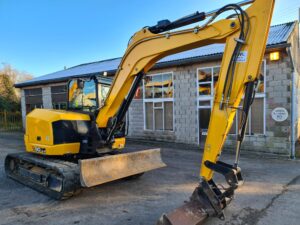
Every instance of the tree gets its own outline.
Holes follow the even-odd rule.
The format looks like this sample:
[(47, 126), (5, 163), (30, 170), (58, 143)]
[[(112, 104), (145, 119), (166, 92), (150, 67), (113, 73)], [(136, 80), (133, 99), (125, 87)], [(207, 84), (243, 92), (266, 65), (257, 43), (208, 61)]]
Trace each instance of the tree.
[(3, 64), (3, 68), (0, 71), (0, 111), (6, 110), (7, 111), (16, 111), (20, 110), (20, 94), (19, 90), (15, 89), (14, 86), (15, 83), (27, 80), (33, 78), (30, 74), (13, 69), (9, 64)]

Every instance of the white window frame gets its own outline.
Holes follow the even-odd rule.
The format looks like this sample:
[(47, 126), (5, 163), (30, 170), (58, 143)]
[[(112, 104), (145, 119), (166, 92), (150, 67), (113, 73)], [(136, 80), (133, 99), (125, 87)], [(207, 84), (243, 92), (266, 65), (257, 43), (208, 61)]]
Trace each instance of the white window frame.
[[(267, 66), (266, 61), (264, 58), (262, 62), (264, 66), (264, 72), (263, 70), (264, 76), (264, 92), (262, 93), (256, 93), (255, 98), (255, 99), (262, 98), (263, 98), (263, 133), (259, 133), (251, 134), (251, 121), (252, 118), (251, 113), (252, 107), (250, 107), (248, 118), (248, 122), (250, 125), (248, 125), (248, 131), (245, 132), (245, 136), (265, 136), (266, 132), (266, 79), (267, 81), (266, 76)], [(234, 134), (227, 134), (233, 136), (237, 135), (238, 127), (238, 118), (236, 115), (235, 119), (236, 125), (236, 133)]]
[[(174, 75), (173, 71), (168, 71), (170, 72), (164, 72), (152, 74), (148, 74), (145, 76), (157, 76), (167, 74), (171, 74), (173, 85), (172, 83), (173, 89), (173, 97), (171, 98), (145, 98), (145, 81), (143, 78), (143, 103), (144, 121), (144, 130), (147, 131), (159, 131), (170, 132), (174, 132), (174, 89)], [(173, 110), (173, 121), (172, 130), (165, 130), (165, 126), (164, 119), (165, 121), (164, 114), (164, 102), (172, 102)], [(146, 103), (150, 103), (148, 102), (153, 103), (153, 129), (147, 129), (146, 126)], [(163, 111), (163, 129), (161, 130), (156, 130), (155, 127), (155, 109), (162, 109)], [(163, 106), (159, 107), (155, 107), (154, 104), (161, 102)]]
[[(66, 110), (67, 108), (67, 102), (56, 102), (56, 103), (52, 103), (52, 107), (55, 108), (53, 106), (56, 104), (60, 107), (59, 108), (58, 110)], [(64, 104), (66, 104), (66, 109), (61, 109), (61, 105)]]
[[(199, 115), (199, 109), (209, 109), (212, 111), (213, 102), (214, 94), (214, 88), (213, 69), (216, 68), (221, 68), (221, 65), (214, 65), (216, 66), (201, 67), (197, 68), (196, 71), (196, 81), (197, 87), (196, 85), (197, 91), (197, 118), (198, 136), (198, 144), (200, 144), (200, 138)], [(199, 80), (198, 76), (199, 70), (203, 70), (206, 69), (211, 69), (212, 78), (211, 78), (212, 80), (208, 82), (199, 82)], [(209, 95), (199, 95), (199, 84), (205, 84), (207, 83), (211, 83), (211, 94)], [(210, 101), (210, 105), (201, 106), (199, 103), (201, 101)]]
[[(214, 65), (216, 66), (205, 67), (201, 67), (197, 68), (197, 75), (196, 79), (197, 85), (197, 97), (198, 101), (197, 105), (199, 106), (199, 99), (202, 100), (204, 100), (213, 99), (214, 93), (214, 87), (213, 70), (215, 68), (221, 68), (221, 65)], [(204, 82), (199, 82), (198, 75), (199, 70), (204, 70), (207, 69), (211, 69), (212, 78), (211, 79), (213, 80)], [(199, 84), (208, 84), (206, 83), (211, 83), (211, 94), (209, 95), (199, 95)]]
[[(211, 69), (213, 73), (213, 68), (219, 68), (222, 66), (220, 65), (214, 65), (216, 66), (202, 67), (197, 68), (196, 73), (197, 71), (196, 81), (197, 87), (196, 85), (197, 91), (197, 109), (198, 139), (198, 144), (200, 143), (200, 139), (199, 114), (199, 109), (209, 108), (212, 110), (214, 95), (214, 83), (213, 74), (212, 72), (211, 91), (211, 95), (199, 95), (199, 83), (198, 74), (199, 70), (210, 69)], [(267, 64), (265, 59), (263, 59), (262, 64), (263, 62), (264, 70), (263, 69), (264, 77), (264, 92), (262, 93), (256, 93), (255, 98), (263, 98), (263, 123), (264, 121), (263, 129), (263, 133), (259, 134), (257, 133), (252, 135), (251, 132), (251, 126), (248, 127), (249, 131), (250, 134), (245, 134), (245, 136), (260, 136), (265, 135), (266, 131), (266, 82), (266, 78)], [(201, 101), (210, 101), (210, 106), (206, 105), (207, 106), (202, 106), (198, 103)], [(238, 122), (237, 117), (235, 117), (236, 121), (236, 134), (227, 134), (232, 136), (237, 135), (238, 126)], [(251, 124), (251, 109), (250, 107), (249, 118), (249, 124)], [(209, 82), (201, 82), (201, 84), (207, 83)]]

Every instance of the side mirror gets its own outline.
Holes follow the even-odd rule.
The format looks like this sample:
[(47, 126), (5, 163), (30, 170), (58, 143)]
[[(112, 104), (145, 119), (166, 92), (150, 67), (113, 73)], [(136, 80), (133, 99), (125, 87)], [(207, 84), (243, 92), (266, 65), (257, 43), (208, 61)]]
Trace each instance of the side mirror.
[(83, 80), (79, 79), (77, 81), (77, 85), (78, 89), (83, 89), (84, 87), (85, 82)]

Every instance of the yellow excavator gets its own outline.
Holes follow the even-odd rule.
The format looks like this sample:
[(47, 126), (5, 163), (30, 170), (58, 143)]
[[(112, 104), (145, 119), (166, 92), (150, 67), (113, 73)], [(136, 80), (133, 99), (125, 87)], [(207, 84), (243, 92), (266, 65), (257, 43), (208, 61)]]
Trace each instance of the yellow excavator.
[[(208, 216), (215, 216), (223, 220), (224, 216), (223, 210), (233, 197), (235, 191), (243, 181), (240, 168), (238, 167), (241, 144), (245, 133), (245, 128), (249, 110), (260, 82), (259, 73), (266, 45), (275, 0), (247, 0), (236, 4), (230, 4), (211, 12), (197, 12), (172, 22), (168, 20), (159, 21), (156, 25), (145, 27), (133, 35), (124, 54), (104, 103), (99, 106), (99, 100), (101, 84), (97, 76), (86, 78), (78, 78), (70, 80), (68, 84), (68, 110), (35, 109), (27, 115), (25, 137), (26, 153), (8, 154), (5, 160), (5, 169), (8, 176), (56, 199), (65, 199), (76, 193), (80, 187), (88, 187), (126, 177), (137, 176), (147, 171), (165, 166), (161, 158), (159, 149), (147, 150), (129, 153), (117, 154), (125, 145), (125, 115), (137, 89), (145, 75), (157, 61), (169, 55), (215, 43), (225, 43), (225, 48), (215, 93), (213, 106), (202, 160), (199, 185), (193, 193), (189, 201), (172, 212), (165, 214), (158, 220), (158, 224), (189, 225), (201, 224)], [(237, 110), (241, 111), (235, 161), (232, 165), (219, 161), (224, 142), (232, 124)], [(212, 179), (215, 172), (222, 174), (227, 182), (227, 187), (220, 188)], [(178, 28), (200, 22), (204, 22), (182, 30)], [(224, 12), (226, 17), (222, 19), (216, 20)], [(240, 110), (239, 105), (243, 97), (243, 106)]]

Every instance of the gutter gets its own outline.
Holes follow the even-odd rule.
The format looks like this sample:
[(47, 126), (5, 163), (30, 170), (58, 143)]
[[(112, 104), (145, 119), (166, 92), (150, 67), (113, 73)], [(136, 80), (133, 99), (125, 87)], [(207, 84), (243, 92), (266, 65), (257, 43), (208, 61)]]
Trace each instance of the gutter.
[[(95, 73), (83, 74), (65, 77), (51, 79), (45, 80), (32, 81), (32, 83), (30, 80), (26, 82), (22, 83), (18, 83), (14, 84), (14, 87), (17, 88), (21, 88), (33, 86), (44, 85), (57, 83), (66, 82), (70, 80), (71, 79), (78, 78), (82, 78), (94, 76), (100, 76), (98, 75), (102, 73), (100, 71), (99, 73)], [(109, 77), (109, 76), (113, 76), (115, 72), (115, 70), (113, 71), (107, 71), (108, 74), (108, 77), (103, 77), (103, 76), (99, 75), (103, 78), (101, 78), (104, 84), (111, 84), (112, 78)]]
[(296, 116), (297, 118), (296, 111), (297, 96), (296, 91), (297, 90), (296, 83), (296, 74), (295, 67), (290, 49), (290, 47), (288, 47), (287, 50), (288, 55), (290, 59), (292, 66), (292, 83), (291, 88), (292, 86), (291, 97), (291, 138), (291, 147), (290, 152), (291, 150), (290, 157), (292, 159), (296, 159), (295, 150), (296, 139), (295, 135), (296, 129), (295, 130), (296, 122)]

